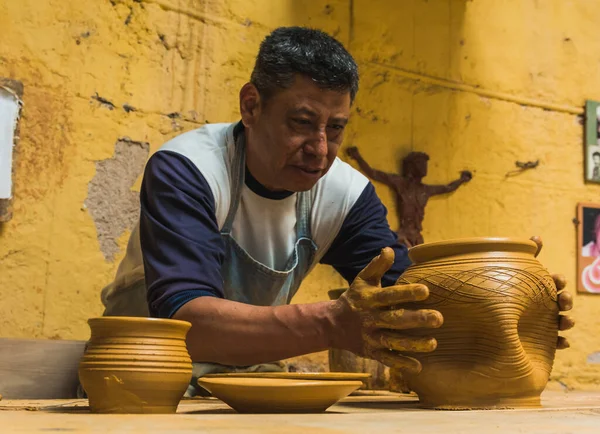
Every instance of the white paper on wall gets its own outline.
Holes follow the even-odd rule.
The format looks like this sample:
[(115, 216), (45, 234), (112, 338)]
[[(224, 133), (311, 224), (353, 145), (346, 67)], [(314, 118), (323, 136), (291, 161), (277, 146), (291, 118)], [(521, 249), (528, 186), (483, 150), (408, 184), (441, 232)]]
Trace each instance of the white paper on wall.
[(19, 114), (20, 106), (20, 101), (14, 94), (0, 87), (0, 199), (10, 199), (12, 190), (12, 160), (14, 141), (14, 136)]

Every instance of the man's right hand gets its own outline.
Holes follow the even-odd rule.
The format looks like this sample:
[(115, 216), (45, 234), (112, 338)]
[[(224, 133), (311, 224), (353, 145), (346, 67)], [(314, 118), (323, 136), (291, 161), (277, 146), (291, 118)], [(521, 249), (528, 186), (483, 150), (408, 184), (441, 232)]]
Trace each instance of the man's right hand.
[(345, 293), (337, 300), (334, 307), (335, 313), (334, 347), (349, 350), (361, 356), (377, 360), (386, 365), (397, 369), (417, 373), (421, 370), (421, 363), (414, 358), (403, 355), (402, 352), (431, 352), (437, 345), (435, 338), (419, 337), (411, 337), (403, 334), (403, 330), (418, 328), (438, 328), (443, 324), (443, 318), (440, 312), (433, 310), (409, 310), (402, 308), (402, 304), (425, 300), (429, 295), (428, 287), (420, 284), (397, 285), (381, 288), (381, 279), (394, 262), (394, 251), (390, 248), (385, 248), (378, 257), (374, 258), (369, 265), (362, 270)]

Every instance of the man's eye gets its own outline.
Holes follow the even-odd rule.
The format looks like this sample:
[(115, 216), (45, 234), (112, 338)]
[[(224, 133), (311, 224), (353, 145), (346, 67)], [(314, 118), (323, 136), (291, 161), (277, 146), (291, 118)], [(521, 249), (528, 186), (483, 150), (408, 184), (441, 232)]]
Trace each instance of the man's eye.
[(310, 125), (311, 123), (311, 121), (307, 119), (303, 119), (297, 118), (299, 119), (294, 119), (294, 122), (301, 125)]
[(340, 131), (338, 130), (343, 130), (344, 128), (344, 126), (342, 125), (337, 124), (333, 125), (329, 125), (328, 128), (330, 128)]

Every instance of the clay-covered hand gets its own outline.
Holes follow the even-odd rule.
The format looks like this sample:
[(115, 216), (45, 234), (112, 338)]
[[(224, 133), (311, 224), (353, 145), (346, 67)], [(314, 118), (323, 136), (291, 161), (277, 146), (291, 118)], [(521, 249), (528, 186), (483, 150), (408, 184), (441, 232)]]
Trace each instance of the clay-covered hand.
[[(552, 277), (557, 289), (557, 300), (560, 312), (562, 313), (571, 310), (573, 306), (573, 299), (571, 293), (565, 289), (567, 282), (563, 275), (557, 274), (553, 274)], [(559, 317), (559, 331), (565, 331), (574, 327), (575, 323), (573, 319), (569, 316), (561, 314)], [(557, 349), (565, 349), (570, 347), (568, 340), (564, 336), (559, 336), (557, 342)], [(535, 236), (530, 239), (535, 242), (538, 246), (537, 256), (543, 247), (543, 243), (540, 236)]]
[(471, 180), (473, 176), (472, 173), (472, 172), (466, 170), (461, 172), (461, 176), (460, 177), (461, 181), (465, 182), (465, 183)]
[(390, 367), (417, 373), (421, 370), (421, 364), (414, 358), (401, 354), (405, 352), (431, 352), (437, 347), (435, 338), (425, 337), (412, 337), (404, 334), (403, 330), (418, 328), (437, 328), (443, 324), (443, 316), (436, 310), (411, 310), (401, 307), (406, 303), (425, 300), (429, 295), (428, 287), (420, 284), (396, 285), (382, 288), (381, 279), (394, 262), (394, 251), (390, 248), (386, 248), (362, 270), (345, 293), (335, 302), (334, 339), (331, 346), (351, 351), (361, 356), (377, 360)]
[(360, 154), (358, 148), (354, 146), (352, 146), (346, 149), (346, 155), (351, 158), (355, 160), (359, 159), (360, 158)]
[[(558, 294), (558, 304), (561, 315), (559, 315), (559, 331), (565, 331), (574, 327), (575, 323), (571, 316), (561, 314), (564, 312), (571, 310), (573, 306), (573, 299), (571, 293), (564, 289), (566, 286), (566, 280), (563, 275), (555, 274), (552, 277), (557, 288)], [(566, 337), (559, 336), (557, 342), (557, 349), (565, 349), (570, 347), (570, 344)]]

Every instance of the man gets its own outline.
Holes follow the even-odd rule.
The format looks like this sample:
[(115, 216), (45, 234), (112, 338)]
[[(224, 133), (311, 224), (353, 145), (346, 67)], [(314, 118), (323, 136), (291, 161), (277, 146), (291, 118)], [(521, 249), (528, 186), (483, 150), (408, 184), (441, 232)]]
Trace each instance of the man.
[(462, 170), (460, 178), (445, 185), (426, 185), (421, 181), (427, 174), (429, 156), (422, 152), (410, 152), (402, 161), (402, 175), (395, 174), (373, 169), (361, 155), (357, 147), (349, 147), (346, 152), (348, 156), (356, 161), (363, 172), (371, 179), (385, 184), (394, 190), (399, 220), (399, 227), (397, 234), (399, 242), (409, 248), (423, 243), (422, 228), (425, 212), (425, 207), (430, 197), (437, 195), (450, 193), (456, 190), (463, 184), (469, 182), (472, 178), (472, 172)]
[[(431, 338), (409, 338), (401, 330), (420, 327), (436, 328), (444, 321), (439, 311), (402, 309), (402, 303), (426, 299), (428, 291), (424, 285), (393, 285), (409, 263), (406, 247), (400, 246), (386, 220), (386, 211), (366, 177), (336, 158), (358, 86), (357, 64), (340, 43), (321, 31), (295, 27), (277, 29), (262, 42), (251, 79), (239, 92), (241, 122), (234, 124), (214, 124), (180, 135), (166, 144), (148, 160), (141, 191), (141, 216), (114, 282), (102, 292), (107, 315), (147, 315), (185, 320), (193, 324), (186, 342), (193, 361), (214, 364), (207, 370), (260, 364), (335, 347), (345, 349), (403, 370), (420, 371), (419, 361), (402, 353), (434, 351), (437, 342)], [(318, 263), (332, 265), (352, 286), (336, 301), (297, 305), (288, 304), (306, 275)], [(572, 302), (567, 296), (562, 298), (563, 309)], [(195, 376), (207, 372), (198, 364)], [(571, 324), (564, 319), (563, 329)]]

